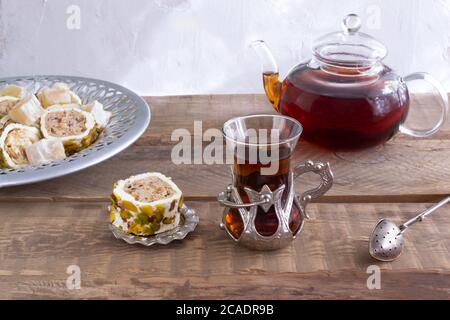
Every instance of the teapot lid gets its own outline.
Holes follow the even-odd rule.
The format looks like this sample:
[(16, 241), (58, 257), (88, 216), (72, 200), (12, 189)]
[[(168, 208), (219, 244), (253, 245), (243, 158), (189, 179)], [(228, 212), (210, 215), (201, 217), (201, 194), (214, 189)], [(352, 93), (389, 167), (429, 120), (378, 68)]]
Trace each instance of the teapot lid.
[(361, 20), (357, 14), (349, 14), (343, 19), (342, 24), (343, 31), (331, 33), (317, 39), (313, 46), (314, 55), (318, 60), (331, 65), (336, 65), (346, 67), (371, 66), (384, 58), (387, 54), (387, 49), (383, 44), (371, 36), (365, 33), (359, 32), (361, 25)]

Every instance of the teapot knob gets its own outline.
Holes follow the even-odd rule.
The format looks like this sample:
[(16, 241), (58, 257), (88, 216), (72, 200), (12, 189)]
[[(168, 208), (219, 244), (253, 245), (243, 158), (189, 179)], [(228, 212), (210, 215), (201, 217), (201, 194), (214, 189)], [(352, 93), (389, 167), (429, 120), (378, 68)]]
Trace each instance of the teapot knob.
[(361, 21), (360, 17), (356, 14), (349, 14), (343, 19), (342, 23), (342, 27), (344, 31), (345, 34), (350, 34), (358, 32), (361, 26)]

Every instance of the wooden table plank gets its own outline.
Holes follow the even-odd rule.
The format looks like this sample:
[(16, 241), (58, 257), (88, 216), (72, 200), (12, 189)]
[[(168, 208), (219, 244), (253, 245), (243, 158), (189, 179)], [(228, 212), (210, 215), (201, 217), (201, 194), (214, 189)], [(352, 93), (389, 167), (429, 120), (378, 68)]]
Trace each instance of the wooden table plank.
[[(308, 159), (329, 161), (335, 174), (335, 186), (319, 201), (324, 203), (310, 205), (309, 210), (312, 218), (297, 241), (291, 247), (271, 252), (255, 252), (235, 245), (217, 226), (222, 211), (214, 198), (230, 181), (229, 170), (225, 165), (174, 165), (169, 159), (174, 143), (169, 138), (175, 128), (186, 128), (192, 131), (195, 120), (203, 120), (203, 129), (220, 128), (223, 122), (233, 116), (263, 112), (274, 113), (262, 95), (223, 95), (149, 98), (153, 113), (151, 127), (134, 145), (114, 158), (92, 168), (61, 178), (32, 185), (0, 189), (0, 281), (2, 288), (0, 298), (202, 298), (281, 298), (290, 299), (313, 298), (446, 298), (450, 298), (450, 257), (449, 210), (446, 206), (437, 214), (409, 230), (405, 237), (406, 245), (404, 254), (393, 263), (382, 263), (372, 260), (367, 254), (367, 240), (373, 226), (383, 216), (400, 223), (429, 205), (420, 202), (435, 201), (450, 192), (450, 167), (447, 163), (450, 155), (450, 128), (448, 124), (436, 135), (422, 140), (399, 135), (382, 147), (355, 154), (335, 153), (301, 142), (294, 156), (294, 162)], [(172, 177), (184, 192), (189, 204), (198, 210), (202, 223), (186, 240), (161, 247), (131, 246), (114, 239), (107, 227), (107, 198), (115, 180), (143, 171), (160, 171)], [(437, 103), (431, 96), (420, 96), (416, 101), (421, 108), (413, 108), (408, 123), (418, 126), (423, 118), (429, 124), (438, 117)], [(72, 264), (80, 265), (82, 273), (82, 290), (66, 289), (66, 268)], [(382, 290), (368, 290), (366, 268), (372, 264), (380, 266), (382, 273)], [(311, 187), (316, 183), (315, 177), (308, 175), (298, 181), (297, 192)]]
[[(177, 128), (186, 128), (193, 132), (194, 120), (203, 120), (203, 130), (210, 128), (220, 128), (225, 120), (234, 116), (261, 112), (272, 113), (272, 109), (262, 95), (224, 95), (219, 96), (154, 97), (148, 99), (152, 108), (152, 121), (149, 129), (136, 144), (112, 159), (81, 172), (57, 179), (32, 185), (0, 189), (0, 201), (19, 200), (59, 200), (82, 199), (89, 201), (103, 200), (107, 198), (113, 182), (129, 175), (146, 171), (159, 171), (171, 176), (184, 191), (188, 199), (197, 199), (213, 200), (230, 180), (229, 169), (224, 165), (175, 165), (170, 160), (172, 148), (175, 143), (170, 141), (171, 132)], [(423, 139), (413, 138), (400, 134), (383, 146), (354, 154), (350, 153), (333, 153), (302, 141), (296, 150), (293, 162), (301, 162), (308, 159), (329, 161), (335, 174), (335, 185), (320, 201), (347, 202), (413, 202), (434, 201), (450, 193), (450, 165), (445, 164), (450, 157), (450, 125), (447, 123), (442, 131), (429, 138)], [(413, 112), (409, 122), (414, 123), (421, 119), (435, 120), (438, 110), (428, 96), (418, 100), (424, 105)], [(298, 185), (298, 190), (314, 187), (316, 180), (311, 176), (305, 176)]]
[[(188, 202), (198, 210), (201, 221), (196, 231), (183, 241), (164, 246), (146, 247), (129, 245), (114, 238), (108, 228), (105, 202), (77, 202), (31, 203), (3, 202), (1, 206), (2, 225), (0, 230), (0, 298), (28, 298), (32, 297), (135, 298), (285, 298), (289, 299), (320, 298), (450, 298), (450, 233), (449, 208), (445, 208), (419, 226), (415, 226), (405, 235), (406, 247), (401, 257), (393, 263), (381, 263), (370, 259), (367, 250), (368, 235), (379, 218), (386, 217), (400, 222), (427, 206), (423, 204), (312, 204), (309, 208), (311, 219), (292, 246), (272, 252), (257, 252), (235, 245), (218, 227), (221, 211), (216, 202)], [(66, 268), (73, 264), (81, 266), (82, 290), (66, 290)], [(377, 264), (381, 269), (381, 290), (368, 290), (366, 286), (368, 265)]]

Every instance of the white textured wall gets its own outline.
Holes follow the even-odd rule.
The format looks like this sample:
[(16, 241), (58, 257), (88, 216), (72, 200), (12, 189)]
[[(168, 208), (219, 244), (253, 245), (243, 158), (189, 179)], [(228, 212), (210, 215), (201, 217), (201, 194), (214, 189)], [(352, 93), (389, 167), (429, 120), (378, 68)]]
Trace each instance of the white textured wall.
[[(174, 94), (233, 93), (262, 92), (258, 62), (248, 46), (250, 39), (263, 38), (270, 44), (279, 63), (281, 73), (285, 74), (292, 65), (309, 56), (311, 41), (320, 35), (339, 29), (341, 17), (350, 12), (359, 13), (365, 20), (363, 29), (377, 37), (389, 47), (387, 63), (402, 74), (415, 71), (428, 71), (444, 82), (450, 92), (450, 0), (284, 0), (38, 0), (0, 0), (0, 76), (39, 74), (72, 74), (107, 79), (127, 86), (141, 94), (161, 95)], [(81, 29), (69, 30), (66, 25), (69, 16), (66, 12), (69, 5), (78, 5), (81, 10)]]

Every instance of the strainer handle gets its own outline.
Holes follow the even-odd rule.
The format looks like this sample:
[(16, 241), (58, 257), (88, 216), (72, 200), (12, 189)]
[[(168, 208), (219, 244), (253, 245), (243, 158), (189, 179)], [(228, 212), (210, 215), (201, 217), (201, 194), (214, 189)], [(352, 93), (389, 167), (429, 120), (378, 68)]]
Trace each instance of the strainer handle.
[(302, 164), (299, 165), (294, 168), (294, 179), (305, 173), (310, 172), (317, 174), (321, 177), (321, 182), (319, 186), (313, 189), (304, 192), (301, 196), (295, 195), (295, 200), (297, 204), (303, 215), (307, 218), (309, 218), (306, 212), (306, 206), (311, 200), (319, 197), (326, 193), (332, 186), (333, 182), (333, 175), (329, 165), (329, 163), (318, 162), (314, 162), (310, 160)]
[(433, 135), (435, 133), (442, 127), (446, 120), (449, 106), (448, 96), (446, 91), (442, 84), (428, 73), (421, 72), (417, 72), (409, 75), (402, 79), (406, 82), (416, 80), (423, 80), (427, 82), (433, 86), (438, 92), (442, 101), (441, 106), (441, 113), (440, 118), (436, 124), (430, 129), (421, 130), (409, 128), (403, 124), (400, 125), (399, 130), (403, 133), (411, 136), (418, 137), (425, 137)]
[(406, 228), (415, 223), (423, 221), (424, 218), (438, 209), (449, 202), (450, 202), (450, 196), (449, 196), (438, 203), (427, 209), (418, 215), (412, 218), (400, 226), (399, 229), (403, 232)]

